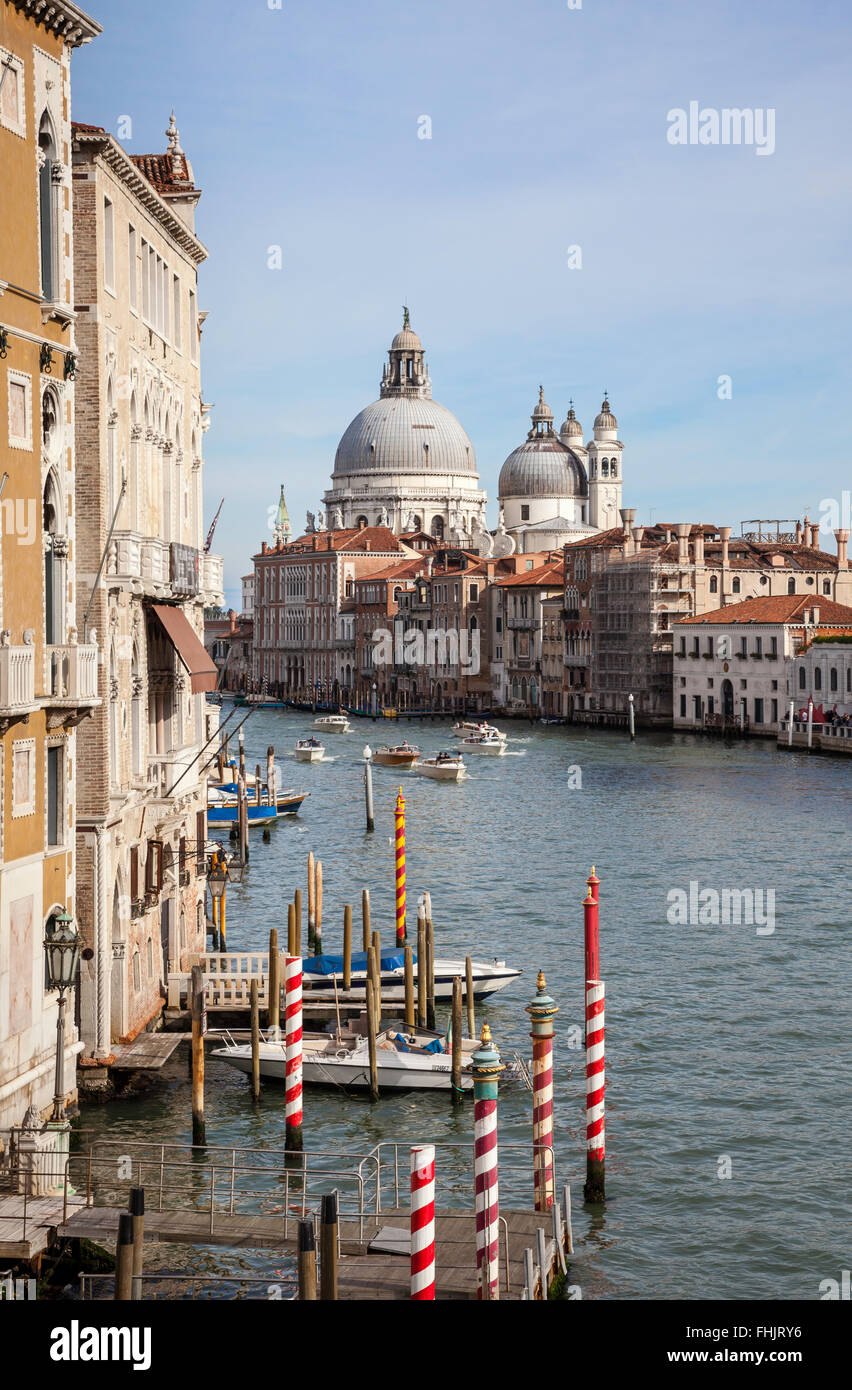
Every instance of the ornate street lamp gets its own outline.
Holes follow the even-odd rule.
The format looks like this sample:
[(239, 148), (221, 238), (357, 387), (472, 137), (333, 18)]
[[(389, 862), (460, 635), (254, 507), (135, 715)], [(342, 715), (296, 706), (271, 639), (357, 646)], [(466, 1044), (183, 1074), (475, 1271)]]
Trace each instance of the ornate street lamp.
[(52, 933), (46, 937), (44, 944), (49, 987), (59, 991), (57, 1011), (57, 1037), (54, 1104), (51, 1120), (61, 1122), (64, 1118), (63, 1112), (64, 1090), (63, 1086), (66, 995), (75, 982), (80, 956), (80, 937), (69, 914), (61, 911), (54, 919), (56, 924)]
[(225, 887), (228, 877), (228, 871), (225, 866), (223, 856), (217, 856), (216, 860), (208, 875), (208, 884), (212, 898), (216, 901), (220, 901), (225, 892)]

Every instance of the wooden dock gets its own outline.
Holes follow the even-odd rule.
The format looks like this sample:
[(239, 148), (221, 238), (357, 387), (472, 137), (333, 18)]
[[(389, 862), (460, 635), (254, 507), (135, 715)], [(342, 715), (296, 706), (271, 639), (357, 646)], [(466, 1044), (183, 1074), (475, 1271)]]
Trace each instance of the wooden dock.
[(132, 1043), (124, 1045), (117, 1044), (113, 1046), (114, 1060), (110, 1065), (115, 1069), (138, 1070), (160, 1070), (183, 1040), (189, 1038), (189, 1033), (144, 1032), (139, 1034)]
[[(390, 1209), (359, 1222), (343, 1216), (340, 1226), (339, 1292), (341, 1299), (410, 1300), (409, 1217), (408, 1209)], [(298, 1236), (297, 1217), (217, 1213), (212, 1224), (208, 1212), (186, 1210), (145, 1212), (145, 1242), (152, 1242), (276, 1250), (295, 1250)], [(474, 1214), (458, 1211), (436, 1213), (436, 1296), (442, 1300), (477, 1299)], [(559, 1267), (550, 1215), (507, 1210), (501, 1213), (500, 1254), (500, 1298), (521, 1299), (524, 1286), (524, 1250), (536, 1247), (538, 1229), (544, 1230), (548, 1286)], [(120, 1213), (117, 1208), (91, 1207), (77, 1210), (57, 1230), (58, 1236), (102, 1242), (115, 1241)], [(381, 1231), (385, 1236), (383, 1249), (371, 1248)], [(387, 1246), (397, 1246), (396, 1254)]]
[(85, 1203), (69, 1197), (66, 1210), (62, 1195), (28, 1199), (24, 1195), (6, 1194), (0, 1197), (0, 1260), (21, 1261), (32, 1261), (42, 1254), (53, 1242), (63, 1223), (63, 1215), (85, 1209)]

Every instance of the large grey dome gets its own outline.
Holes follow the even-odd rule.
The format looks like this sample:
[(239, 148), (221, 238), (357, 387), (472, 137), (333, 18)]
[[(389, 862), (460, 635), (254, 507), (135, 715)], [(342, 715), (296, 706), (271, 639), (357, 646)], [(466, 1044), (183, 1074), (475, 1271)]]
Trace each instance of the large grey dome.
[(557, 439), (545, 437), (526, 441), (508, 456), (499, 475), (498, 490), (500, 498), (517, 497), (569, 498), (587, 496), (587, 482), (585, 468), (576, 454)]
[(466, 432), (453, 414), (437, 402), (426, 396), (393, 395), (384, 397), (368, 406), (355, 417), (340, 440), (335, 457), (334, 475), (370, 472), (430, 474), (435, 473), (476, 473), (476, 462), (474, 449)]

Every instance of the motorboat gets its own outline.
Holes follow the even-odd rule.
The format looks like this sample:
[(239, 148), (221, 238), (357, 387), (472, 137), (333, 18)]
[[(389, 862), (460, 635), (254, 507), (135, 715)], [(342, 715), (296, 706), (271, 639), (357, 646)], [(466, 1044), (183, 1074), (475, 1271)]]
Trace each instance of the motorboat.
[(505, 742), (507, 735), (485, 721), (460, 721), (453, 726), (453, 735), (460, 740), (479, 734), (493, 735)]
[[(272, 806), (263, 801), (247, 800), (247, 815), (249, 828), (268, 825), (282, 815), (297, 813), (309, 793), (290, 788), (276, 794), (276, 805)], [(238, 822), (239, 803), (236, 784), (224, 784), (220, 786), (208, 786), (208, 797), (207, 816), (208, 824), (237, 826)]]
[(481, 733), (477, 732), (463, 739), (461, 745), (463, 752), (483, 756), (506, 756), (506, 741), (494, 733)]
[(349, 733), (351, 725), (346, 715), (341, 713), (319, 716), (314, 719), (312, 727), (316, 730), (327, 733)]
[(372, 761), (376, 764), (382, 766), (409, 767), (416, 763), (420, 756), (420, 749), (404, 741), (398, 745), (380, 745), (372, 755)]
[[(342, 955), (322, 954), (303, 958), (302, 988), (305, 995), (319, 1002), (334, 1000), (336, 990), (339, 996), (343, 990), (344, 960)], [(495, 959), (489, 962), (473, 960), (471, 966), (474, 999), (480, 1002), (501, 991), (521, 975), (521, 971), (507, 966), (504, 960)], [(395, 949), (382, 954), (379, 969), (382, 999), (398, 1002), (404, 1000), (404, 949)], [(454, 978), (462, 979), (462, 997), (466, 998), (466, 963), (464, 959), (438, 958), (434, 964), (435, 1000), (451, 1002)], [(356, 952), (350, 958), (350, 989), (343, 997), (347, 1000), (364, 998), (366, 992), (367, 952)], [(417, 954), (413, 951), (414, 978), (417, 979)]]
[(297, 761), (312, 763), (322, 760), (325, 750), (321, 742), (312, 736), (296, 741), (294, 751)]
[(461, 753), (450, 751), (443, 751), (432, 757), (419, 760), (415, 765), (415, 771), (419, 774), (436, 780), (457, 782), (461, 780), (466, 771), (465, 766)]
[[(379, 1090), (450, 1090), (452, 1085), (452, 1060), (446, 1037), (427, 1029), (387, 1028), (376, 1034), (376, 1059)], [(364, 1018), (342, 1031), (327, 1033), (302, 1033), (302, 1084), (336, 1086), (346, 1089), (364, 1090), (370, 1087), (369, 1045), (366, 1033), (366, 1022)], [(259, 1064), (261, 1077), (284, 1081), (286, 1073), (286, 1047), (284, 1038), (265, 1035), (259, 1045)], [(247, 1074), (253, 1069), (251, 1043), (236, 1043), (227, 1032), (223, 1037), (224, 1046), (212, 1050), (211, 1055)], [(473, 1088), (472, 1058), (479, 1045), (478, 1039), (462, 1038), (461, 1089), (469, 1090)], [(518, 1063), (509, 1062), (506, 1073), (514, 1077)]]

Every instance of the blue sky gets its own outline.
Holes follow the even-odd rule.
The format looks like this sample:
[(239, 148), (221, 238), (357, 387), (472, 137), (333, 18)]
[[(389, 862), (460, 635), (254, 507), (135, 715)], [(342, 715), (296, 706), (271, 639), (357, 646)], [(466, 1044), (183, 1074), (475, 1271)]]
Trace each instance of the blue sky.
[[(572, 397), (587, 438), (606, 386), (624, 439), (625, 501), (640, 519), (732, 523), (755, 517), (795, 517), (850, 488), (850, 246), (852, 90), (848, 82), (852, 15), (845, 0), (696, 3), (685, 0), (585, 0), (574, 10), (563, 0), (382, 2), (227, 0), (89, 0), (105, 34), (73, 57), (73, 116), (116, 130), (122, 114), (133, 120), (132, 153), (163, 150), (171, 106), (202, 189), (196, 228), (212, 255), (202, 271), (204, 396), (215, 405), (205, 444), (205, 521), (226, 496), (214, 548), (225, 555), (228, 599), (238, 607), (239, 579), (262, 540), (282, 481), (295, 525), (320, 504), (339, 438), (352, 416), (377, 396), (382, 363), (405, 301), (427, 349), (435, 397), (458, 416), (473, 441), (494, 525), (499, 465), (525, 434), (540, 381), (559, 421)], [(704, 108), (774, 108), (775, 153), (761, 157), (752, 146), (670, 145), (667, 112), (693, 102)], [(282, 247), (282, 269), (267, 268), (268, 247)], [(720, 375), (731, 376), (732, 399), (717, 398)], [(432, 139), (418, 139), (418, 117), (431, 118)], [(581, 246), (582, 270), (568, 267), (571, 246)]]

